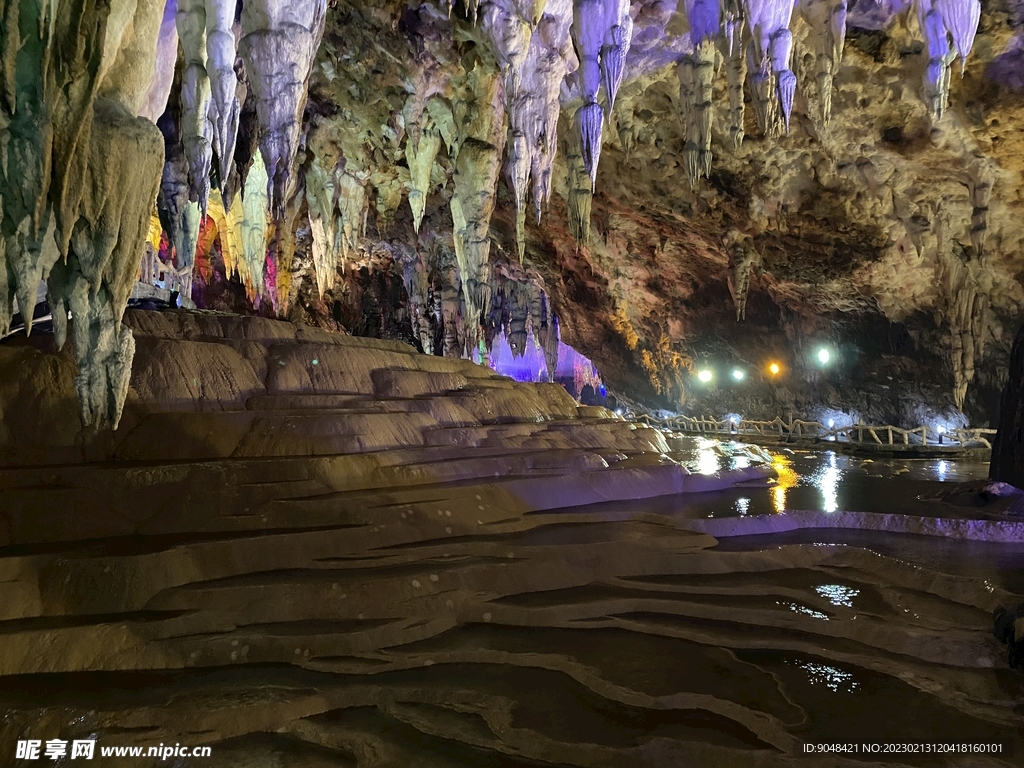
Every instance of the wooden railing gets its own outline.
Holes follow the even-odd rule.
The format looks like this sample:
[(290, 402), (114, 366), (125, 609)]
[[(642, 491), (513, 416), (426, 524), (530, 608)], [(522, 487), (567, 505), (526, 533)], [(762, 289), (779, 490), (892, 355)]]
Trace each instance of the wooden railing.
[(975, 446), (992, 447), (989, 437), (996, 434), (996, 429), (978, 428), (957, 428), (940, 431), (924, 425), (909, 430), (891, 425), (873, 425), (859, 424), (837, 427), (829, 427), (819, 422), (794, 419), (787, 421), (777, 418), (771, 421), (743, 420), (735, 421), (683, 416), (660, 419), (644, 413), (635, 418), (650, 425), (671, 429), (679, 432), (720, 436), (744, 436), (783, 439), (802, 439), (888, 446), (912, 446), (945, 445), (962, 447)]

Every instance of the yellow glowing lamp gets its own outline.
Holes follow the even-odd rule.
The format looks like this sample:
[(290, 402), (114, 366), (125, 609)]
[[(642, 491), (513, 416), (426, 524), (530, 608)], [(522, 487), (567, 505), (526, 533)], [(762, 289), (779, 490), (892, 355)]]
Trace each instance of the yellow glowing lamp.
[(768, 370), (771, 375), (776, 376), (781, 372), (781, 368), (779, 364), (775, 362), (773, 362), (768, 366)]

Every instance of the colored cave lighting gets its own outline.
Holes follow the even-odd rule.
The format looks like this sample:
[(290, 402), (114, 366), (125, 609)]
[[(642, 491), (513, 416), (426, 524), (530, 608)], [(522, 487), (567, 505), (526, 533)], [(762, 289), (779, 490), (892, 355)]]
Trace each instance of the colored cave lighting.
[(768, 370), (771, 375), (776, 376), (781, 372), (781, 368), (779, 364), (775, 362), (773, 362), (768, 366)]
[(737, 381), (741, 381), (745, 378), (745, 373), (740, 369), (734, 369), (732, 372), (732, 377)]
[(713, 377), (713, 373), (707, 369), (702, 369), (698, 374), (698, 379), (703, 383), (709, 383)]
[(604, 395), (605, 391), (599, 371), (590, 360), (563, 342), (559, 341), (557, 362), (553, 379), (549, 377), (548, 368), (543, 351), (537, 344), (533, 336), (529, 336), (524, 354), (520, 357), (514, 357), (511, 347), (505, 334), (501, 332), (494, 337), (489, 358), (489, 366), (497, 372), (521, 382), (545, 382), (553, 380), (564, 385), (571, 383), (571, 393), (578, 397), (583, 387), (589, 384), (598, 393)]
[(831, 353), (827, 349), (823, 348), (818, 351), (817, 356), (818, 361), (823, 365), (827, 365), (830, 361), (831, 357)]

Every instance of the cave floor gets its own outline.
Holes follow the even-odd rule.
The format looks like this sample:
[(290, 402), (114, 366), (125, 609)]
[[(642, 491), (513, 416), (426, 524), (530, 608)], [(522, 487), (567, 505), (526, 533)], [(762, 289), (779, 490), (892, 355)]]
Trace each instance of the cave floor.
[[(221, 462), (196, 467), (147, 465), (131, 470), (139, 494), (151, 490), (149, 507), (126, 495), (124, 518), (146, 521), (145, 533), (98, 532), (89, 518), (89, 494), (104, 494), (103, 468), (81, 469), (72, 485), (54, 468), (41, 469), (3, 498), (12, 509), (49, 511), (48, 526), (64, 532), (45, 541), (12, 540), (0, 550), (0, 753), (8, 763), (19, 739), (97, 739), (98, 746), (210, 745), (210, 758), (133, 759), (133, 765), (300, 766), (731, 766), (897, 764), (940, 766), (1019, 765), (1024, 745), (1024, 677), (1010, 670), (991, 629), (993, 608), (1018, 604), (1024, 591), (1024, 546), (865, 531), (809, 530), (720, 540), (685, 527), (704, 514), (736, 517), (771, 510), (785, 481), (785, 508), (838, 505), (917, 513), (918, 496), (940, 484), (938, 464), (874, 464), (827, 454), (772, 454), (793, 476), (777, 485), (526, 514), (502, 479), (413, 484), (400, 488), (341, 493), (318, 486), (305, 461)], [(1003, 756), (799, 756), (805, 742), (950, 742), (1002, 744)], [(981, 469), (951, 463), (940, 470), (946, 481), (973, 479)], [(95, 765), (126, 764), (96, 751)], [(169, 494), (161, 484), (193, 471)]]

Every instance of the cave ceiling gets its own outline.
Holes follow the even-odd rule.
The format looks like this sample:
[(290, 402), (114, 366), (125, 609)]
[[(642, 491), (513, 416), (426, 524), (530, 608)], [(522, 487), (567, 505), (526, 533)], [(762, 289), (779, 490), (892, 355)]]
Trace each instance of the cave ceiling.
[[(1008, 344), (1024, 304), (1021, 282), (1024, 199), (1024, 46), (1019, 29), (1021, 9), (993, 2), (983, 5), (977, 36), (964, 69), (953, 61), (947, 106), (935, 115), (927, 91), (928, 48), (914, 8), (897, 4), (854, 2), (846, 9), (846, 43), (831, 78), (829, 120), (823, 119), (820, 35), (800, 12), (793, 16), (792, 68), (797, 84), (788, 128), (760, 124), (748, 77), (742, 119), (735, 121), (729, 93), (729, 53), (723, 41), (711, 54), (709, 173), (691, 182), (687, 156), (694, 137), (683, 66), (698, 54), (684, 2), (634, 2), (629, 10), (634, 26), (614, 109), (606, 121), (592, 200), (580, 161), (577, 115), (588, 99), (580, 42), (561, 53), (569, 60), (558, 93), (558, 145), (549, 181), (553, 193), (537, 225), (531, 201), (516, 205), (515, 140), (497, 137), (505, 156), (491, 227), (493, 260), (517, 258), (517, 207), (525, 208), (524, 266), (542, 275), (568, 336), (598, 358), (610, 348), (631, 357), (635, 368), (666, 368), (693, 355), (692, 341), (708, 328), (732, 322), (748, 288), (762, 297), (753, 313), (805, 318), (810, 327), (821, 327), (823, 318), (872, 314), (893, 322), (926, 321), (947, 333), (965, 282), (989, 300), (983, 333), (998, 346)], [(470, 73), (511, 67), (507, 44), (486, 17), (511, 4), (482, 4), (474, 24), (469, 8), (424, 5), (385, 4), (372, 10), (340, 2), (331, 12), (311, 84), (313, 138), (330, 135), (329, 163), (342, 156), (369, 180), (380, 216), (371, 238), (417, 243), (406, 213), (392, 214), (415, 164), (408, 148), (421, 141), (423, 105), (435, 96), (457, 106), (476, 85), (465, 86)], [(445, 138), (431, 170), (419, 243), (452, 226), (447, 203), (459, 174)], [(944, 280), (942, 261), (959, 260), (969, 274)], [(589, 207), (589, 231), (580, 237), (577, 220), (581, 193)], [(527, 62), (518, 88), (541, 89)], [(604, 367), (628, 369), (609, 358)]]
[[(384, 270), (400, 277), (409, 305), (409, 335), (426, 351), (466, 355), (491, 339), (495, 314), (529, 316), (535, 334), (557, 314), (564, 338), (592, 357), (615, 388), (681, 404), (692, 361), (718, 346), (753, 363), (767, 331), (798, 341), (879, 322), (903, 324), (937, 344), (958, 407), (977, 371), (1007, 350), (1024, 308), (1024, 9), (1018, 0), (736, 2), (689, 0), (506, 0), (454, 2), (252, 2), (119, 0), (108, 9), (63, 0), (48, 31), (47, 11), (26, 0), (0, 0), (4, 21), (0, 132), (3, 142), (2, 326), (34, 280), (49, 276), (51, 299), (92, 320), (89, 333), (75, 329), (83, 398), (93, 403), (85, 421), (117, 422), (131, 353), (119, 327), (136, 253), (143, 258), (143, 219), (157, 204), (147, 254), (165, 238), (173, 247), (175, 280), (188, 296), (195, 274), (205, 285), (204, 222), (214, 221), (223, 269), (241, 282), (250, 309), (330, 325), (332, 304), (351, 290), (353, 275)], [(152, 136), (143, 117), (158, 123), (164, 138), (163, 176), (152, 180)], [(98, 32), (65, 23), (87, 5)], [(119, 131), (141, 148), (118, 151), (103, 131)], [(85, 114), (92, 129), (92, 158), (76, 130)], [(78, 185), (94, 190), (83, 202), (68, 196)], [(74, 46), (103, 33), (103, 46)], [(117, 175), (138, 168), (132, 187)], [(109, 191), (128, 190), (130, 203)]]

